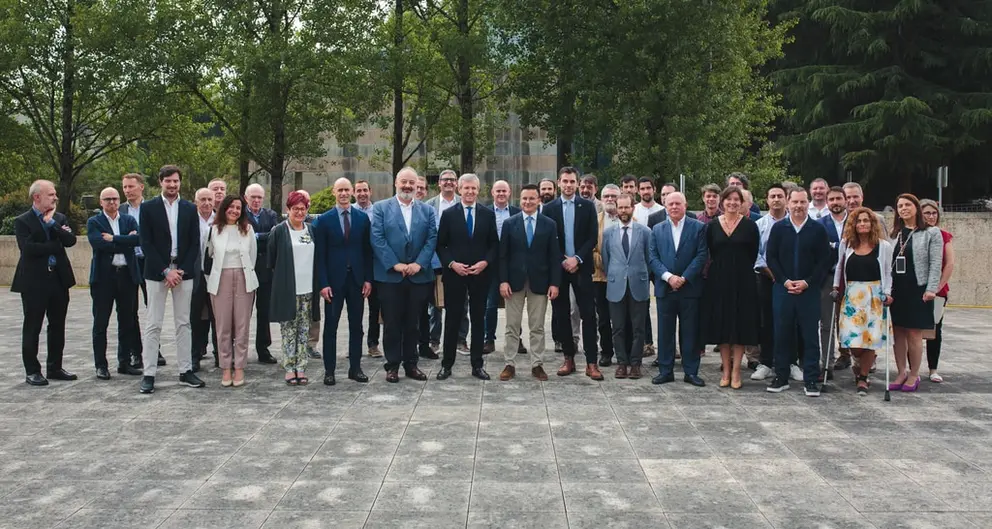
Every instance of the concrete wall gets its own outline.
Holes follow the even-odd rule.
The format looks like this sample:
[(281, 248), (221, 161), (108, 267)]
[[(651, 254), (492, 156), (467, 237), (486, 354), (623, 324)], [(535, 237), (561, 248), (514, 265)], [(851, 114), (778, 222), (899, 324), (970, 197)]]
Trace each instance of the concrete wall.
[[(954, 246), (957, 257), (955, 270), (951, 280), (950, 303), (956, 305), (967, 305), (992, 307), (992, 213), (945, 213), (942, 223), (943, 227), (954, 235)], [(10, 285), (19, 255), (15, 238), (11, 236), (0, 236), (0, 285)], [(78, 237), (76, 246), (68, 250), (78, 285), (86, 285), (89, 273), (90, 257), (91, 250), (88, 241), (85, 237)], [(886, 217), (887, 225), (891, 226), (891, 214)]]

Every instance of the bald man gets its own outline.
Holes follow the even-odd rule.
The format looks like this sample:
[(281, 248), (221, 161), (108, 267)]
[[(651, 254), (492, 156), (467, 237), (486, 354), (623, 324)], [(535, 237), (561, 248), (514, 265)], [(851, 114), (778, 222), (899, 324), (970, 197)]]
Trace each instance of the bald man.
[(194, 195), (194, 203), (197, 209), (200, 234), (200, 252), (194, 282), (194, 289), (191, 299), (191, 331), (193, 372), (198, 372), (200, 368), (200, 362), (206, 355), (206, 351), (210, 329), (214, 330), (212, 345), (213, 345), (214, 366), (219, 367), (218, 349), (216, 341), (216, 329), (209, 295), (206, 289), (206, 282), (203, 278), (203, 266), (207, 241), (215, 218), (214, 209), (215, 199), (214, 194), (209, 188), (199, 188)]
[[(501, 297), (499, 293), (499, 277), (498, 270), (493, 269), (491, 273), (492, 280), (488, 294), (485, 317), (485, 342), (483, 351), (486, 355), (495, 351), (495, 334), (498, 323), (498, 308)], [(504, 180), (498, 180), (492, 184), (491, 193), (493, 203), (491, 209), (495, 212), (498, 237), (502, 238), (502, 225), (511, 216), (520, 212), (520, 208), (510, 204), (511, 196), (511, 189), (509, 183)], [(526, 354), (522, 340), (521, 342), (521, 353)]]
[(270, 354), (271, 338), (269, 316), (269, 309), (271, 302), (271, 293), (272, 277), (271, 270), (266, 265), (268, 257), (267, 250), (267, 243), (271, 230), (282, 221), (280, 215), (271, 209), (262, 207), (265, 196), (265, 189), (257, 183), (249, 185), (246, 189), (245, 194), (248, 207), (248, 219), (254, 230), (257, 243), (257, 253), (255, 270), (259, 284), (256, 294), (256, 346), (259, 362), (269, 364), (276, 364), (277, 360)]

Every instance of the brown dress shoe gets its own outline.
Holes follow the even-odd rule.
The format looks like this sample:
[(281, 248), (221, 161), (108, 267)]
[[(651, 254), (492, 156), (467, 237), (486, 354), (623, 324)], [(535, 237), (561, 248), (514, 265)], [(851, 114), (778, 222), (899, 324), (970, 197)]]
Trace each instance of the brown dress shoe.
[(574, 359), (570, 358), (566, 358), (564, 362), (557, 372), (557, 376), (566, 376), (571, 374), (575, 372), (575, 366)]
[(625, 379), (628, 375), (627, 370), (627, 366), (623, 365), (618, 365), (615, 372), (615, 378), (620, 379)]
[(495, 346), (494, 342), (485, 342), (484, 346), (483, 347), (483, 354), (490, 354), (494, 352), (495, 350)]
[(628, 374), (628, 378), (633, 379), (638, 379), (642, 377), (641, 366), (630, 366)]
[(416, 367), (411, 367), (406, 369), (405, 370), (405, 377), (413, 379), (423, 381), (427, 380), (427, 376), (420, 370)]
[(512, 365), (506, 365), (500, 374), (498, 378), (502, 381), (508, 381), (512, 379), (515, 375), (515, 367)]
[(541, 381), (547, 381), (548, 377), (542, 366), (537, 366), (532, 369), (532, 375), (536, 378)]
[(604, 379), (602, 374), (595, 362), (587, 365), (585, 373), (586, 375), (594, 380), (600, 381)]

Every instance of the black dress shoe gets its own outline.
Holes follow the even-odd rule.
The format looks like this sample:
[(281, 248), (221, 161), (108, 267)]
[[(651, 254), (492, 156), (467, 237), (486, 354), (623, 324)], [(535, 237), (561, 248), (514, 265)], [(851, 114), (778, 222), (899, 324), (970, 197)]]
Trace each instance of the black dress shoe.
[(45, 386), (49, 384), (48, 380), (39, 373), (34, 373), (26, 376), (25, 382), (30, 385), (37, 386)]
[(119, 365), (116, 371), (120, 374), (129, 375), (142, 375), (143, 373), (142, 369), (135, 367), (131, 365)]
[(490, 376), (484, 369), (480, 367), (481, 368), (476, 368), (472, 370), (472, 376), (479, 379), (484, 380), (491, 380)]
[(451, 368), (442, 366), (438, 372), (436, 376), (437, 380), (444, 380), (451, 377), (452, 373)]
[(429, 348), (422, 348), (419, 353), (419, 357), (427, 359), (436, 360), (440, 358), (438, 354)]
[(325, 374), (323, 380), (324, 385), (333, 386), (336, 384), (335, 377), (333, 374)]
[(613, 358), (605, 356), (601, 357), (598, 363), (599, 367), (610, 367), (612, 364), (612, 359)]
[(659, 361), (660, 360), (656, 359), (650, 364), (653, 367), (658, 367), (660, 366)]
[(427, 381), (427, 375), (420, 370), (416, 366), (409, 368), (405, 368), (405, 377), (420, 381)]
[(676, 381), (675, 380), (674, 374), (669, 374), (663, 375), (659, 374), (652, 378), (652, 384), (663, 384), (668, 383)]
[(144, 376), (140, 384), (139, 388), (139, 392), (143, 394), (150, 394), (155, 392), (154, 383), (155, 377), (151, 376)]
[(166, 359), (165, 359), (161, 353), (160, 351), (158, 354), (157, 366), (163, 366), (167, 365)]
[(683, 380), (684, 382), (692, 385), (698, 387), (705, 387), (705, 383), (703, 379), (697, 375), (685, 374)]
[(96, 370), (96, 378), (100, 380), (110, 380), (111, 376), (107, 368), (105, 367), (97, 367)]
[(267, 351), (259, 351), (258, 355), (258, 359), (259, 363), (268, 364), (275, 364), (279, 362)]
[(398, 370), (390, 370), (386, 372), (386, 381), (390, 383), (398, 383), (399, 381)]
[(48, 374), (48, 379), (51, 380), (74, 381), (78, 379), (78, 376), (63, 369), (59, 369), (54, 371), (50, 371)]
[(370, 380), (368, 377), (363, 371), (360, 370), (348, 373), (348, 379), (361, 383), (366, 383)]

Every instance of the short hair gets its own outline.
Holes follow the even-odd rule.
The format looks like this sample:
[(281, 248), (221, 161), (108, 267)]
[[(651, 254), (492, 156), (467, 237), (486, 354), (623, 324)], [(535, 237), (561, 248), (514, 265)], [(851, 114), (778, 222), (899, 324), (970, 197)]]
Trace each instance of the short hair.
[(472, 182), (474, 181), (477, 185), (481, 185), (479, 179), (477, 175), (473, 173), (466, 173), (460, 176), (457, 183), (459, 187), (466, 182)]
[(631, 174), (625, 174), (621, 179), (621, 185), (630, 182), (637, 182), (637, 177)]
[(749, 189), (749, 179), (747, 175), (741, 172), (736, 171), (729, 173), (725, 179), (725, 185), (729, 185), (731, 178), (735, 178), (739, 180), (742, 184), (743, 189)]
[(289, 194), (287, 198), (286, 205), (287, 209), (291, 209), (295, 206), (302, 203), (305, 207), (309, 208), (310, 203), (310, 199), (303, 193), (299, 191), (294, 191)]
[(575, 175), (578, 179), (579, 171), (575, 167), (571, 166), (563, 166), (558, 172), (559, 180), (563, 174), (570, 174)]
[(940, 219), (943, 213), (942, 207), (935, 201), (931, 199), (920, 199), (920, 205), (921, 213), (923, 208), (930, 207), (934, 208), (937, 212), (938, 216), (935, 225), (939, 225)]
[(528, 190), (532, 190), (539, 193), (539, 188), (537, 184), (533, 184), (529, 183), (521, 186), (521, 193), (524, 191)]
[(831, 186), (828, 190), (828, 195), (831, 193), (839, 193), (844, 196), (844, 188), (841, 186)]
[(445, 175), (450, 173), (451, 175), (457, 179), (458, 177), (457, 173), (453, 170), (451, 169), (445, 169), (440, 172), (438, 176), (439, 180), (445, 176)]
[(224, 179), (220, 178), (213, 178), (208, 182), (207, 187), (209, 188), (211, 184), (219, 182), (224, 184), (226, 189), (227, 183)]
[(621, 188), (615, 184), (611, 183), (607, 183), (609, 184), (604, 185), (602, 189), (600, 190), (601, 196), (602, 198), (602, 194), (608, 190), (612, 191), (616, 191), (617, 193), (621, 193)]
[(358, 179), (360, 180), (356, 180), (354, 185), (357, 187), (357, 185), (361, 184), (365, 184), (371, 188), (371, 187), (368, 181), (363, 179)]
[[(417, 171), (414, 168), (409, 166), (405, 166), (398, 171), (394, 177), (394, 183), (403, 173), (412, 173), (415, 179), (418, 175)], [(453, 171), (450, 172), (454, 173)]]
[(28, 193), (29, 194), (29, 198), (33, 203), (34, 199), (34, 196), (41, 193), (41, 188), (43, 184), (48, 184), (55, 188), (55, 186), (52, 181), (41, 179), (35, 181), (30, 185)]
[(194, 201), (198, 200), (198, 198), (201, 194), (202, 193), (207, 193), (210, 198), (212, 202), (212, 193), (208, 188), (204, 187), (201, 188), (197, 189), (194, 194)]
[(228, 194), (223, 199), (217, 209), (217, 213), (214, 219), (214, 224), (217, 228), (218, 233), (221, 233), (227, 224), (226, 211), (235, 200), (239, 201), (242, 207), (240, 216), (237, 222), (238, 230), (242, 235), (247, 234), (249, 223), (247, 215), (247, 205), (244, 198), (236, 194)]
[(744, 197), (743, 202), (749, 202), (753, 203), (754, 202), (753, 195), (749, 190), (745, 189), (741, 191)]
[(616, 198), (617, 202), (618, 202), (623, 199), (626, 199), (630, 201), (632, 207), (638, 203), (638, 200), (635, 199), (634, 196), (629, 193), (622, 193)]
[(714, 183), (710, 183), (700, 187), (701, 194), (705, 196), (706, 192), (710, 192), (720, 196), (721, 191), (720, 187)]
[(769, 185), (767, 190), (766, 193), (766, 197), (771, 190), (776, 189), (780, 189), (783, 193), (787, 195), (787, 191), (783, 184), (777, 182), (770, 185)]
[(649, 183), (652, 187), (652, 188), (656, 187), (655, 182), (652, 178), (648, 177), (641, 177), (637, 179), (637, 183), (638, 189), (642, 183)]
[(823, 178), (818, 177), (811, 181), (811, 186), (814, 184), (818, 183), (822, 183), (825, 185), (829, 186), (828, 182)]
[(182, 173), (179, 167), (175, 165), (166, 165), (161, 167), (158, 174), (158, 178), (159, 182), (163, 181), (164, 179), (173, 175), (178, 175), (179, 179), (182, 180)]
[(863, 196), (863, 190), (860, 184), (856, 182), (846, 182), (842, 187), (843, 190), (853, 189), (857, 190), (859, 194)]
[(132, 179), (136, 181), (143, 186), (145, 183), (145, 179), (143, 175), (138, 173), (127, 173), (122, 176), (122, 180)]
[(250, 191), (253, 190), (257, 189), (262, 191), (263, 195), (265, 194), (265, 190), (263, 186), (260, 184), (256, 183), (252, 183), (245, 188), (245, 196), (247, 196)]
[(736, 194), (742, 203), (745, 201), (744, 196), (740, 187), (735, 185), (729, 185), (721, 192), (720, 199), (721, 205), (731, 194)]
[(791, 201), (791, 196), (798, 192), (802, 192), (806, 194), (808, 200), (810, 195), (807, 189), (801, 186), (797, 185), (789, 190), (788, 189), (787, 196), (787, 200)]
[(680, 198), (683, 204), (687, 203), (686, 197), (679, 191), (675, 191), (673, 192), (668, 194), (665, 199), (666, 203), (666, 207), (669, 199), (676, 198)]
[(598, 182), (597, 178), (594, 174), (590, 173), (585, 175), (581, 178), (581, 184), (591, 184), (598, 187)]

